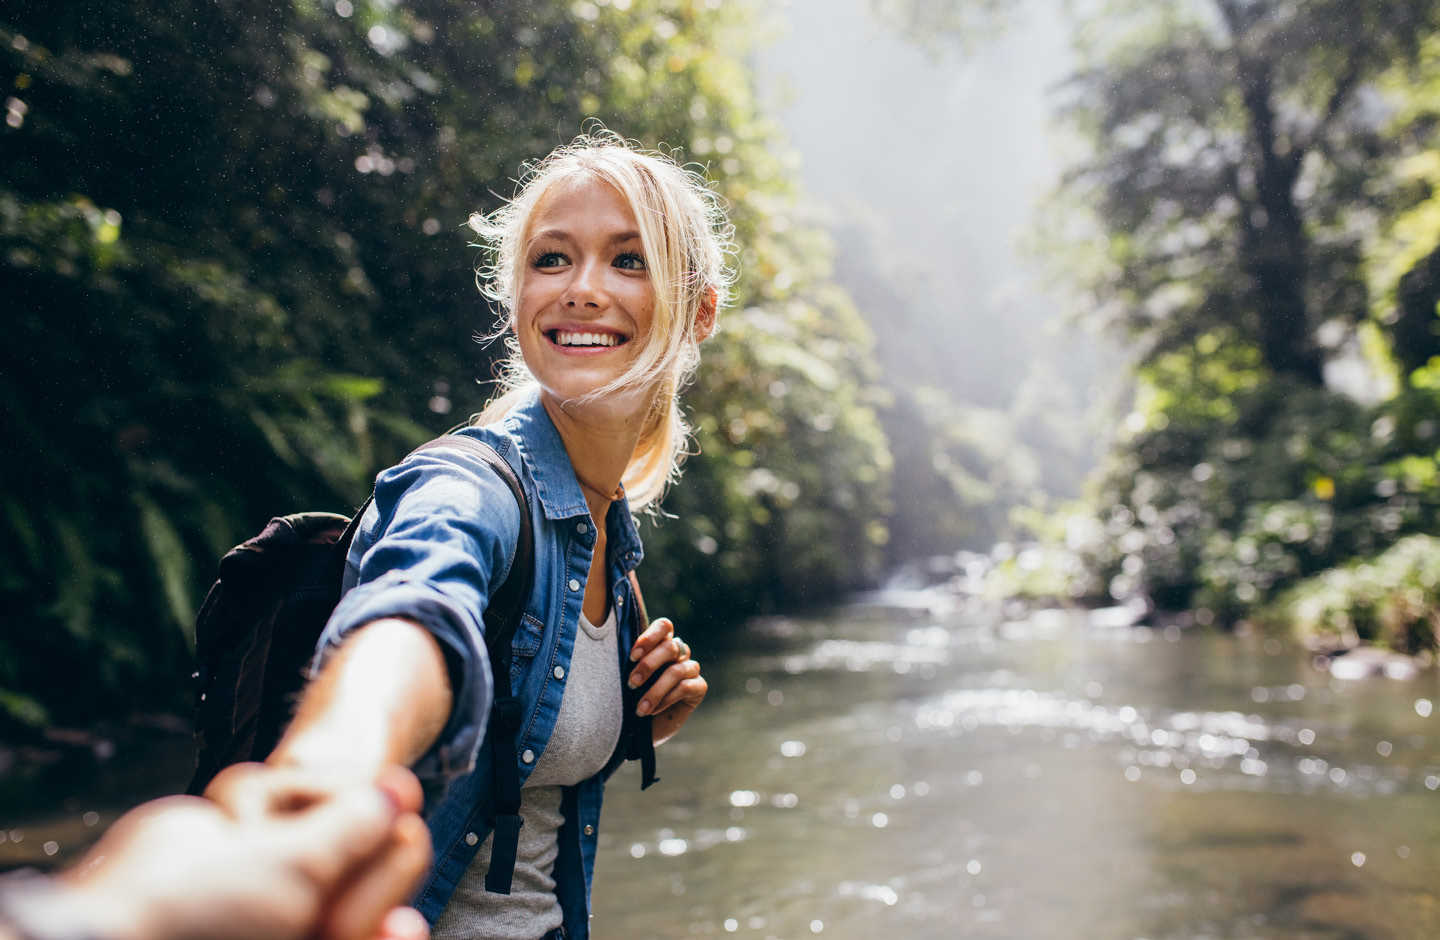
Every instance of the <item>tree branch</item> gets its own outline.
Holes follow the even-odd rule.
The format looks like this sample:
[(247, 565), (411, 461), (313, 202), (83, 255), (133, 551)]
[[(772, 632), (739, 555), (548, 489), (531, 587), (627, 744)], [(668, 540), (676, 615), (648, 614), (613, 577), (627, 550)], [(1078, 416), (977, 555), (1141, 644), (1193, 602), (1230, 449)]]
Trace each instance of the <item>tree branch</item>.
[(1353, 51), (1348, 57), (1345, 70), (1336, 82), (1324, 114), (1313, 130), (1312, 135), (1317, 139), (1342, 110), (1359, 84), (1360, 73), (1359, 54)]

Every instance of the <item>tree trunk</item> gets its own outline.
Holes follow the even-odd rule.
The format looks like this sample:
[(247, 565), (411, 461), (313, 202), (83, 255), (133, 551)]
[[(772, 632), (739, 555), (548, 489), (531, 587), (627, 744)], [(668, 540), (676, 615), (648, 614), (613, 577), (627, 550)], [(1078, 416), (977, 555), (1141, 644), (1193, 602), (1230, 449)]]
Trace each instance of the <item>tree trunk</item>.
[(1440, 246), (1418, 262), (1400, 279), (1397, 290), (1397, 317), (1390, 329), (1393, 354), (1407, 376), (1440, 354), (1440, 335), (1436, 335), (1440, 320), (1437, 316), (1437, 306), (1440, 302)]
[(1242, 263), (1252, 283), (1259, 322), (1258, 338), (1264, 363), (1275, 373), (1292, 376), (1317, 387), (1324, 384), (1323, 365), (1305, 300), (1309, 247), (1299, 208), (1294, 200), (1294, 188), (1303, 153), (1279, 141), (1271, 98), (1272, 84), (1269, 63), (1241, 61), (1239, 72), (1242, 96), (1250, 118), (1255, 160), (1255, 194), (1242, 221), (1244, 231)]

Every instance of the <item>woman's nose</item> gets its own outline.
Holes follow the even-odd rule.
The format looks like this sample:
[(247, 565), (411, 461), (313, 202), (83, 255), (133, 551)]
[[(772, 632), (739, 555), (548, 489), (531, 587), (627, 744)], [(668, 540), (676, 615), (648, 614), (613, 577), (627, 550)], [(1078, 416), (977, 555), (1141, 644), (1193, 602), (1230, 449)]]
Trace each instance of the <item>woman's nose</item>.
[(566, 299), (567, 306), (575, 306), (600, 307), (603, 302), (604, 292), (603, 271), (598, 263), (586, 261), (576, 265), (574, 276), (571, 281)]

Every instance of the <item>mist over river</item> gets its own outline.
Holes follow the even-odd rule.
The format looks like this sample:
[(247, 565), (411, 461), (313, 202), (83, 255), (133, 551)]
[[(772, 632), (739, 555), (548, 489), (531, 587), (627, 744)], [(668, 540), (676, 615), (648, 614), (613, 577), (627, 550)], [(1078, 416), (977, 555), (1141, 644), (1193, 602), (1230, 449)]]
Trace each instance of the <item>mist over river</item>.
[(662, 784), (642, 795), (628, 767), (609, 787), (595, 890), (595, 936), (599, 939), (730, 935), (760, 938), (1009, 938), (1415, 938), (1440, 936), (1440, 720), (1436, 679), (1341, 681), (1314, 667), (1310, 651), (1287, 639), (1118, 624), (1113, 616), (1047, 610), (1010, 623), (980, 613), (916, 611), (869, 604), (819, 617), (756, 622), (739, 633), (725, 655), (706, 661), (712, 696), (680, 738), (660, 751)]

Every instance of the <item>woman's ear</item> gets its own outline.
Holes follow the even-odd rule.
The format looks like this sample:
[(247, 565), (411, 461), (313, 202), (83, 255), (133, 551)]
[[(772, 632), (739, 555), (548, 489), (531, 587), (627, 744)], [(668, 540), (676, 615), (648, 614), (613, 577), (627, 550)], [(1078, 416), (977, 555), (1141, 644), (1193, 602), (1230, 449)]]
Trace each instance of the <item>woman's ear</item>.
[(715, 330), (717, 319), (718, 293), (714, 287), (707, 287), (701, 300), (700, 308), (697, 312), (694, 331), (697, 342), (701, 342), (708, 338)]

